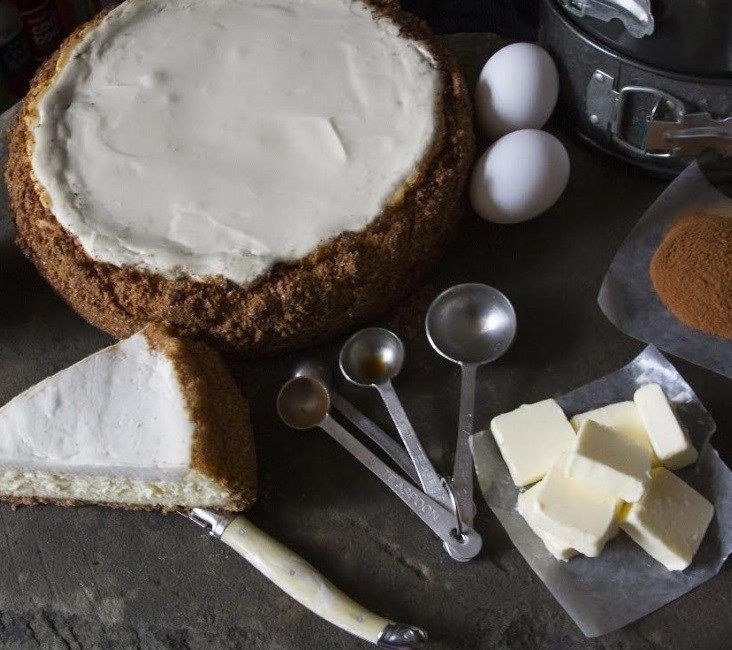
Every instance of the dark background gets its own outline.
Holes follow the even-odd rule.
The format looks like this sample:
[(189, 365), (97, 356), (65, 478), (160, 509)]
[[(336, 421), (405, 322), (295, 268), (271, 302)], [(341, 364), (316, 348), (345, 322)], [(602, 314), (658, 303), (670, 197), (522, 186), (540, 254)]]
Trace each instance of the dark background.
[(532, 38), (537, 27), (537, 0), (401, 0), (400, 4), (407, 10), (425, 19), (436, 33), (471, 32), (492, 32), (515, 38)]

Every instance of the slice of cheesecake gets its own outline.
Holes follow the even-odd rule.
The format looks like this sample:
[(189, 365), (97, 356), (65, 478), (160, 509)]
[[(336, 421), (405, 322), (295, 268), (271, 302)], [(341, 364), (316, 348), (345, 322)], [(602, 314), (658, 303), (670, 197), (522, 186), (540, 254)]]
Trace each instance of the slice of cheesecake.
[(51, 502), (61, 505), (96, 503), (119, 507), (171, 510), (198, 506), (229, 510), (243, 510), (254, 501), (256, 490), (256, 463), (247, 405), (233, 379), (218, 355), (204, 344), (175, 337), (160, 326), (151, 325), (131, 337), (98, 352), (35, 385), (0, 408), (0, 498), (19, 505)]

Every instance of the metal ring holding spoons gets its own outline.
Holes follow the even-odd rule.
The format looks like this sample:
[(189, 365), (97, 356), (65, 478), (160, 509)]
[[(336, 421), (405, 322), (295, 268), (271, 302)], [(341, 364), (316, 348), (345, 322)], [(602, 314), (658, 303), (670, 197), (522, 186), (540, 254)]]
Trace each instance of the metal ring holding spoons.
[(450, 481), (446, 477), (442, 477), (443, 486), (448, 493), (452, 504), (452, 510), (455, 516), (456, 521), (455, 534), (456, 539), (460, 539), (463, 537), (464, 525), (460, 517), (458, 505), (456, 497)]
[(474, 427), (475, 382), (478, 367), (497, 359), (505, 353), (513, 342), (516, 332), (516, 316), (512, 305), (506, 296), (496, 289), (485, 284), (469, 283), (454, 286), (440, 294), (429, 307), (425, 322), (427, 338), (434, 349), (443, 357), (461, 366), (461, 383), (459, 421), (452, 480), (462, 521), (472, 528), (476, 509), (473, 499), (473, 463), (469, 443)]
[(303, 430), (320, 427), (354, 456), (390, 489), (439, 537), (450, 551), (451, 557), (461, 561), (467, 561), (478, 555), (483, 541), (475, 531), (465, 528), (461, 539), (454, 539), (454, 514), (402, 478), (335, 421), (329, 414), (330, 398), (327, 387), (319, 380), (309, 377), (299, 377), (290, 380), (281, 389), (277, 398), (277, 411), (283, 422), (294, 429)]

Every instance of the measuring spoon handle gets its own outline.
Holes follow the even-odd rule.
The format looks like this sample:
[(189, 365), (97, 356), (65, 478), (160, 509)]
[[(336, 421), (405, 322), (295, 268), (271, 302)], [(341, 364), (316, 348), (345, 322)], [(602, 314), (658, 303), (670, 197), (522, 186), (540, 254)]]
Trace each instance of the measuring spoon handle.
[(461, 519), (467, 526), (472, 527), (476, 512), (476, 508), (473, 498), (473, 462), (469, 443), (469, 439), (473, 432), (474, 423), (475, 390), (476, 382), (477, 366), (473, 364), (463, 364), (461, 370), (461, 381), (459, 422), (453, 469), (452, 483)]
[(467, 559), (474, 557), (480, 551), (481, 539), (474, 531), (467, 531), (465, 538), (462, 542), (455, 539), (452, 534), (455, 524), (455, 515), (428, 496), (417, 489), (391, 469), (331, 417), (328, 414), (319, 426), (323, 429), (384, 483), (388, 487), (447, 545), (455, 549), (456, 554)]
[(411, 460), (404, 448), (369, 418), (338, 393), (331, 392), (331, 402), (333, 407), (382, 449), (416, 484), (420, 484), (419, 477)]
[(442, 484), (442, 480), (433, 467), (411, 424), (390, 381), (375, 385), (395, 425), (413, 463), (421, 486), (426, 494), (449, 510), (452, 506), (447, 492)]

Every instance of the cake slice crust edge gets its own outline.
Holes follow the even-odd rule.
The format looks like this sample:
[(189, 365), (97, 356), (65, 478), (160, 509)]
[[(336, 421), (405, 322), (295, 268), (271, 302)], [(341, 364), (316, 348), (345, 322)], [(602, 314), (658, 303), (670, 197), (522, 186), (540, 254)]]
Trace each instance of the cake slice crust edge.
[(151, 323), (142, 331), (151, 347), (164, 354), (172, 362), (185, 397), (190, 416), (196, 426), (191, 452), (191, 468), (222, 485), (235, 496), (224, 509), (235, 511), (245, 510), (256, 501), (257, 481), (256, 454), (248, 404), (219, 354), (203, 342), (176, 337), (168, 328)]

